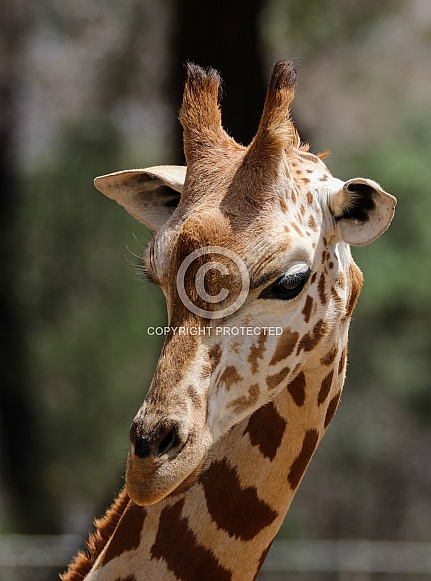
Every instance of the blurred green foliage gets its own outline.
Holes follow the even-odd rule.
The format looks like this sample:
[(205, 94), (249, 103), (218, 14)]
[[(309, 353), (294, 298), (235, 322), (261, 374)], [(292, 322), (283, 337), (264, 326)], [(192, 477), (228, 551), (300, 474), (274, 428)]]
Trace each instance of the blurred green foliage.
[(99, 498), (106, 502), (121, 483), (128, 442), (128, 426), (142, 401), (151, 379), (160, 341), (147, 335), (147, 327), (163, 321), (163, 302), (160, 292), (140, 278), (138, 258), (150, 236), (149, 232), (96, 191), (92, 184), (93, 178), (117, 167), (122, 156), (120, 140), (113, 127), (100, 120), (87, 120), (85, 126), (66, 126), (60, 137), (60, 145), (48, 165), (23, 177), (23, 188), (26, 193), (21, 212), (23, 254), (16, 282), (17, 292), (26, 314), (28, 348), (31, 356), (31, 382), (38, 394), (40, 412), (43, 416), (45, 453), (52, 459), (45, 476), (47, 492), (63, 503), (68, 497)]

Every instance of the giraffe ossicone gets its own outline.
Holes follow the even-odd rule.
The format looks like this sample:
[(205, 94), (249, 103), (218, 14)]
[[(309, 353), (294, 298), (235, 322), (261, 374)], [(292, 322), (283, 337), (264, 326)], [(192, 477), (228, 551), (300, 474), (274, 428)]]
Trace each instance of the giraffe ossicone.
[[(289, 114), (297, 76), (291, 62), (278, 62), (273, 69), (257, 134), (248, 148), (238, 144), (222, 128), (219, 102), (220, 78), (214, 70), (190, 65), (180, 112), (187, 166), (162, 166), (119, 172), (95, 178), (95, 186), (156, 232), (143, 259), (150, 278), (161, 287), (166, 297), (169, 328), (148, 394), (132, 422), (125, 491), (109, 517), (113, 530), (88, 559), (78, 559), (63, 578), (67, 581), (81, 579), (110, 581), (152, 579), (180, 580), (221, 579), (243, 581), (255, 578), (310, 460), (337, 407), (345, 377), (348, 326), (362, 283), (362, 276), (351, 255), (349, 245), (364, 245), (376, 239), (391, 223), (396, 201), (375, 182), (361, 177), (344, 182), (333, 177), (322, 160), (301, 143)], [(247, 289), (244, 297), (243, 274), (237, 264), (246, 265)], [(219, 328), (246, 331), (216, 333)], [(267, 332), (277, 327), (282, 333)]]

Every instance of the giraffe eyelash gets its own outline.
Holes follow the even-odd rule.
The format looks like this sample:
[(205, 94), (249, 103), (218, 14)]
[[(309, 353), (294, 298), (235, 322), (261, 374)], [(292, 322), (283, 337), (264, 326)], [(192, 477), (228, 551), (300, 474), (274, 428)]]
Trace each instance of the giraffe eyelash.
[(145, 282), (149, 283), (153, 282), (153, 281), (149, 274), (148, 270), (146, 266), (142, 261), (142, 259), (141, 258), (141, 262), (135, 265), (136, 271), (139, 276), (139, 278)]
[(141, 258), (140, 262), (137, 265), (137, 270), (139, 274), (141, 279), (142, 279), (146, 282), (154, 284), (159, 285), (158, 281), (156, 279), (148, 269), (147, 266), (144, 261), (144, 258)]
[(137, 258), (131, 261), (128, 261), (132, 268), (135, 275), (136, 279), (147, 284), (154, 282), (152, 278), (149, 273), (147, 268), (141, 259)]
[(144, 247), (144, 251), (142, 255), (139, 255), (134, 252), (127, 246), (128, 253), (132, 256), (131, 260), (129, 257), (125, 256), (127, 263), (132, 267), (134, 272), (138, 279), (146, 283), (154, 283), (155, 281), (149, 272), (145, 263), (145, 257), (147, 253), (148, 245)]

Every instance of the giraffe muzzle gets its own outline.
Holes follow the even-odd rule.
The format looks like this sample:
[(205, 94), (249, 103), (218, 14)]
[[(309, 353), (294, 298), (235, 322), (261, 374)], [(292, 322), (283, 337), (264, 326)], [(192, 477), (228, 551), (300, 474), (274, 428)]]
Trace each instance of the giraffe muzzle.
[(126, 476), (126, 486), (129, 496), (136, 504), (146, 506), (158, 501), (175, 491), (182, 490), (197, 476), (203, 461), (212, 442), (211, 434), (205, 428), (197, 430), (195, 425), (190, 425), (175, 418), (161, 417), (144, 406), (133, 420), (130, 430), (130, 446), (127, 463)]

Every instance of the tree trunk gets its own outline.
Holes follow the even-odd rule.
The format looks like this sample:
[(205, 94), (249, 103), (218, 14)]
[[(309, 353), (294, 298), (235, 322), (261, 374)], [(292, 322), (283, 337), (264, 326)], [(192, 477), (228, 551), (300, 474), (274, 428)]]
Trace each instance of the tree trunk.
[[(181, 101), (185, 77), (184, 65), (189, 61), (204, 67), (212, 67), (219, 70), (223, 79), (226, 95), (222, 105), (223, 123), (226, 129), (237, 141), (246, 145), (251, 141), (257, 128), (263, 106), (266, 86), (262, 80), (262, 65), (259, 47), (258, 19), (263, 0), (240, 0), (236, 2), (225, 0), (207, 3), (196, 0), (178, 0), (174, 15), (176, 26), (173, 36), (172, 50), (173, 66), (173, 84), (170, 91), (173, 101), (173, 106), (178, 109)], [(181, 128), (178, 126), (175, 151), (178, 164), (183, 162)]]

